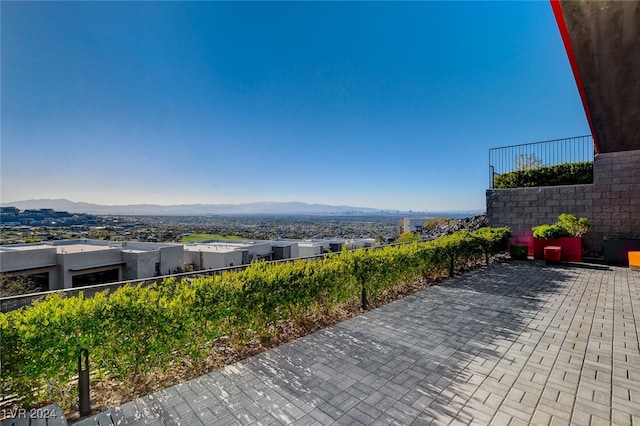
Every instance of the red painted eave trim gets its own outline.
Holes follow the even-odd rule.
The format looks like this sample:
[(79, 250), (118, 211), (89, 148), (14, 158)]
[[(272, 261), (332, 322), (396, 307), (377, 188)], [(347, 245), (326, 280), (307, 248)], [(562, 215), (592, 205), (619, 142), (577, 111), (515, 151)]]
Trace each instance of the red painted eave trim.
[(550, 0), (551, 5), (563, 42), (574, 76), (576, 82), (592, 135), (595, 149), (598, 154), (600, 153), (600, 149), (595, 132), (591, 113), (588, 104), (584, 87), (577, 63), (574, 51), (560, 2), (560, 0)]

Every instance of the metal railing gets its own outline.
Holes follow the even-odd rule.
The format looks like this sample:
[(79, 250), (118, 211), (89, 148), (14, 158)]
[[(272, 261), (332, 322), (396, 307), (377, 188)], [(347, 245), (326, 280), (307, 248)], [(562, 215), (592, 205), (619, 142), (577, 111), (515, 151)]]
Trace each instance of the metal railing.
[(595, 154), (593, 139), (591, 135), (560, 139), (495, 148), (489, 150), (490, 187), (494, 189), (494, 180), (495, 176), (519, 170), (535, 168), (560, 164), (593, 161)]

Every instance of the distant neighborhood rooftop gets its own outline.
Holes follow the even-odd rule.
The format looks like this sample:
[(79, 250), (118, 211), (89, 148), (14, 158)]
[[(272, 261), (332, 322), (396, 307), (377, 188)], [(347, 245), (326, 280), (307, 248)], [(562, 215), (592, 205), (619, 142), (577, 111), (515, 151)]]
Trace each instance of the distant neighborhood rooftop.
[(197, 251), (214, 252), (218, 252), (223, 253), (236, 251), (239, 247), (236, 245), (217, 244), (203, 243), (199, 243), (197, 244), (187, 244), (183, 247), (185, 251)]
[(50, 249), (54, 246), (47, 244), (20, 244), (18, 245), (8, 245), (0, 246), (0, 252), (5, 252), (24, 251), (31, 250), (46, 249)]
[(85, 252), (99, 251), (112, 250), (116, 248), (108, 246), (103, 245), (81, 244), (71, 244), (65, 245), (55, 246), (56, 250), (58, 254), (67, 254)]

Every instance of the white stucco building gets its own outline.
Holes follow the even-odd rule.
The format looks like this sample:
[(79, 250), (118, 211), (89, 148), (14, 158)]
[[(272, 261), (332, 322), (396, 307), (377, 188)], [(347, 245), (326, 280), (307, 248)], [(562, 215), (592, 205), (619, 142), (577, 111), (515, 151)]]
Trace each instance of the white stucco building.
[(184, 245), (184, 259), (185, 265), (192, 265), (193, 270), (204, 270), (236, 266), (244, 264), (244, 260), (248, 257), (246, 251), (239, 250), (235, 247), (228, 247), (223, 245), (202, 243)]
[(424, 223), (430, 218), (405, 218), (398, 221), (398, 232), (401, 234), (407, 232), (418, 232), (422, 230)]
[(0, 246), (0, 273), (12, 275), (19, 275), (30, 276), (34, 282), (44, 290), (51, 288), (58, 288), (58, 260), (56, 248), (51, 245), (43, 244), (30, 244), (24, 245)]
[(127, 280), (132, 280), (174, 273), (182, 271), (184, 266), (183, 244), (126, 242), (116, 243), (99, 240), (61, 240), (35, 244), (24, 244), (0, 246), (0, 273), (15, 275), (29, 276), (45, 290), (52, 290)]
[(169, 243), (151, 243), (126, 241), (121, 243), (124, 263), (123, 278), (125, 280), (172, 274), (184, 271), (184, 248), (183, 244)]
[(318, 256), (329, 250), (330, 245), (328, 240), (303, 240), (298, 243), (300, 257), (305, 257)]
[(188, 244), (184, 245), (184, 259), (185, 265), (192, 265), (194, 270), (203, 270), (236, 266), (247, 264), (257, 260), (272, 260), (273, 256), (272, 242), (268, 241), (248, 241), (226, 240), (211, 240), (200, 243)]
[(298, 242), (290, 240), (276, 240), (271, 243), (273, 254), (273, 260), (293, 259), (300, 257), (299, 252)]
[(367, 248), (371, 248), (375, 246), (376, 244), (376, 240), (372, 238), (360, 238), (356, 239), (351, 239), (346, 241), (345, 244), (347, 248), (348, 249)]
[(0, 246), (0, 274), (28, 276), (45, 291), (113, 282), (134, 280), (178, 273), (188, 268), (196, 271), (245, 265), (257, 260), (279, 260), (318, 256), (330, 252), (339, 252), (345, 247), (349, 249), (372, 247), (376, 244), (374, 239), (326, 239), (257, 241), (217, 240), (193, 244), (161, 243), (149, 243), (129, 241), (119, 242), (81, 239), (52, 241), (33, 244), (21, 244)]

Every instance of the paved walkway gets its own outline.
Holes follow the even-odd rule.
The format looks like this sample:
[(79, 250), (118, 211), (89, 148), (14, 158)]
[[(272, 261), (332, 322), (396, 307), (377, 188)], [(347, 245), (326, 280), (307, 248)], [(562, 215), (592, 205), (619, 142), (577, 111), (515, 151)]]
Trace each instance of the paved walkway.
[(623, 268), (562, 266), (548, 267), (543, 262), (507, 262), (481, 268), (332, 327), (209, 374), (137, 400), (103, 414), (100, 420), (119, 419), (129, 424), (323, 424), (350, 425), (369, 424), (481, 424), (485, 425), (556, 424), (596, 425), (601, 424), (640, 425), (640, 273)]

